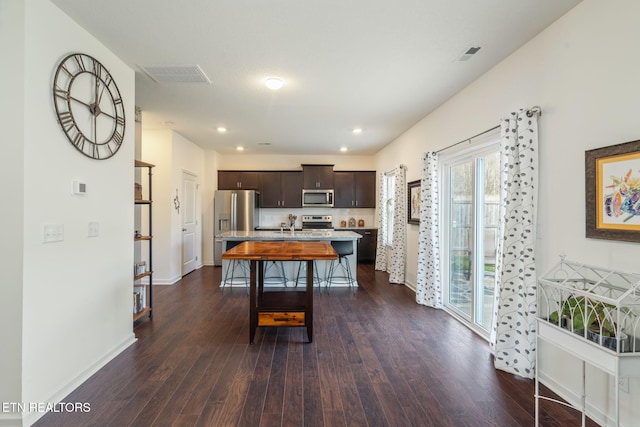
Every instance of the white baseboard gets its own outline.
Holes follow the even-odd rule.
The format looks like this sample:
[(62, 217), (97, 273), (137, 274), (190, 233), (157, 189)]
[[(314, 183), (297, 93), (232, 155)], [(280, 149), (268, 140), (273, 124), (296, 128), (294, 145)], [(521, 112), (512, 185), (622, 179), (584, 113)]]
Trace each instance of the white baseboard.
[(415, 293), (417, 290), (417, 285), (408, 281), (405, 281), (404, 285), (408, 287), (410, 289)]
[[(580, 408), (581, 406), (581, 396), (567, 388), (557, 381), (541, 372), (539, 372), (539, 382), (544, 385), (575, 408)], [(587, 401), (586, 404), (586, 415), (600, 425), (604, 426), (615, 425), (613, 419), (609, 419), (606, 414), (605, 414)], [(581, 409), (576, 409), (579, 413)]]
[[(60, 403), (66, 397), (94, 374), (117, 356), (137, 340), (133, 332), (113, 349), (102, 357), (95, 363), (82, 372), (67, 384), (60, 388), (58, 392), (48, 398), (45, 402), (53, 404)], [(22, 416), (24, 422), (18, 425), (31, 426), (47, 412), (26, 412)]]
[[(174, 276), (173, 278), (165, 279), (158, 279), (154, 277), (154, 281), (153, 282), (154, 285), (172, 285), (176, 283), (182, 279), (182, 276)], [(195, 269), (196, 270), (202, 268), (205, 264), (200, 263), (202, 264), (197, 265)]]

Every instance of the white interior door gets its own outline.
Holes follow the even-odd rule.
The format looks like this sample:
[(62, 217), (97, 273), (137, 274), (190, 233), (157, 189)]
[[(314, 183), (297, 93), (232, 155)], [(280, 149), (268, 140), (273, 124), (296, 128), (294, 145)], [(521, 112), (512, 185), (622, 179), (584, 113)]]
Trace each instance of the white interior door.
[(183, 172), (182, 185), (182, 199), (180, 204), (182, 221), (182, 258), (183, 262), (182, 271), (183, 276), (196, 269), (197, 264), (197, 252), (196, 248), (197, 242), (197, 228), (198, 224), (197, 217), (197, 176), (187, 172)]

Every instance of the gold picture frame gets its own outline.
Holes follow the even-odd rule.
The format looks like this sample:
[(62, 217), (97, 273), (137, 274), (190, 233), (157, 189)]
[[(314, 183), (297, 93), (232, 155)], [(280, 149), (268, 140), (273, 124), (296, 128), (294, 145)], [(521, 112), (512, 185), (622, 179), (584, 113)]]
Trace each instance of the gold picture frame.
[(586, 238), (593, 238), (634, 242), (640, 242), (640, 140), (590, 150), (585, 152), (586, 216)]

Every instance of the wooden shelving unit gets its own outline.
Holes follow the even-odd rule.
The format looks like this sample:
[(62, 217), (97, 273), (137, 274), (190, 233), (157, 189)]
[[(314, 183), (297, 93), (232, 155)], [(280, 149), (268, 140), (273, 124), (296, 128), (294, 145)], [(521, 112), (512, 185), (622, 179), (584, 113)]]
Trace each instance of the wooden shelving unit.
[[(153, 312), (152, 296), (153, 290), (153, 280), (152, 225), (152, 169), (156, 165), (136, 160), (135, 163), (135, 168), (143, 168), (147, 169), (148, 176), (147, 187), (147, 199), (135, 199), (135, 204), (141, 206), (146, 206), (148, 218), (147, 235), (134, 235), (134, 242), (146, 242), (148, 245), (148, 256), (146, 260), (147, 270), (141, 273), (137, 273), (134, 266), (133, 289), (134, 289), (133, 316), (133, 322), (137, 321), (147, 315), (151, 319)], [(138, 292), (140, 300), (140, 307), (137, 307), (136, 298), (136, 292)], [(141, 281), (147, 279), (145, 283)]]

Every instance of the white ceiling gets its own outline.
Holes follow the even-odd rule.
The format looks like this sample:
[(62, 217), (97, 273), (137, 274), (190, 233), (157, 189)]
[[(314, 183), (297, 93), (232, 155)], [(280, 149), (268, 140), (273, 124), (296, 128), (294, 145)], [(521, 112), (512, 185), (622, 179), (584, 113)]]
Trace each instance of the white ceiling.
[[(576, 5), (579, 0), (195, 0), (51, 0), (136, 71), (136, 105), (142, 108), (143, 129), (166, 128), (165, 122), (173, 122), (171, 128), (198, 145), (224, 153), (235, 152), (235, 146), (244, 146), (247, 153), (334, 154), (344, 145), (350, 154), (371, 154), (383, 147)], [(199, 65), (212, 83), (157, 83), (141, 70), (144, 66)], [(263, 86), (264, 78), (275, 75), (281, 77), (286, 85), (275, 93)], [(467, 62), (457, 60), (472, 46), (482, 49)], [(215, 131), (219, 125), (229, 129), (224, 135)], [(354, 126), (364, 129), (358, 136), (351, 132)]]

